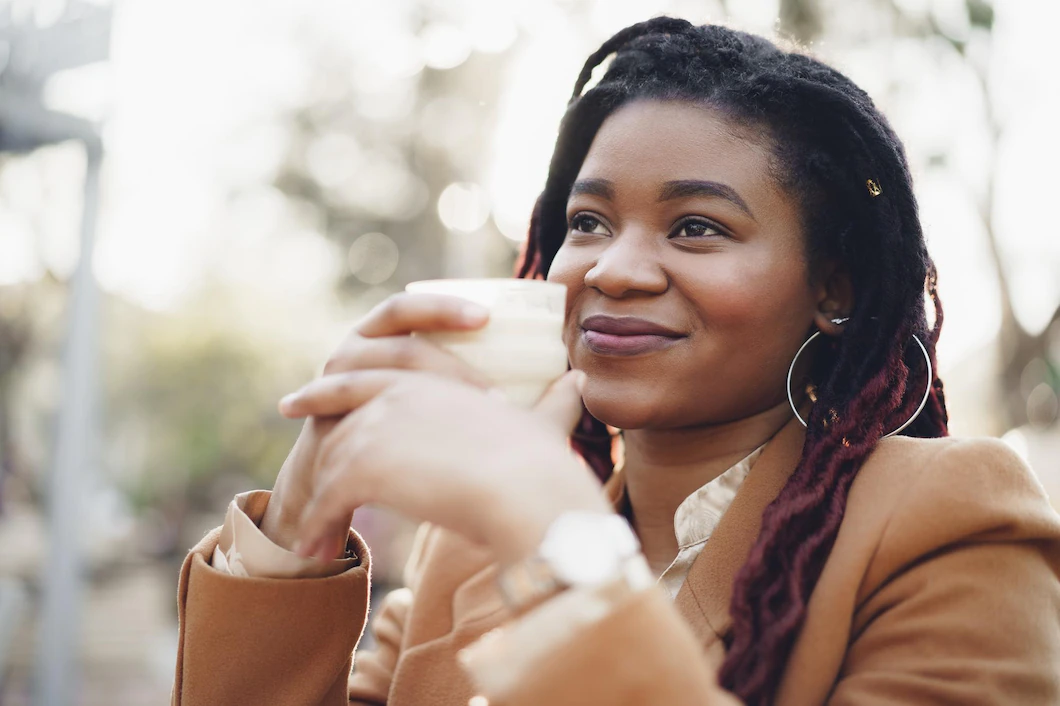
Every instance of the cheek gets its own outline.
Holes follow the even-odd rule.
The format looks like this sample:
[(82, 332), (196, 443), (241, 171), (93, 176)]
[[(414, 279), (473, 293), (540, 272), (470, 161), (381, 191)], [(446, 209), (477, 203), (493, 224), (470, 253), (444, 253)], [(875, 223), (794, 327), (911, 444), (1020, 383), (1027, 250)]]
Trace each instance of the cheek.
[(696, 273), (687, 273), (681, 279), (687, 284), (686, 295), (700, 311), (703, 325), (708, 329), (716, 328), (758, 330), (757, 336), (769, 336), (770, 332), (759, 327), (795, 321), (803, 328), (813, 316), (813, 298), (802, 259), (792, 259), (782, 253), (763, 251), (758, 253), (740, 253), (740, 257), (706, 259)]
[(701, 334), (691, 365), (698, 369), (708, 368), (720, 372), (719, 378), (711, 382), (712, 393), (718, 396), (720, 402), (735, 405), (742, 399), (759, 407), (769, 406), (777, 390), (783, 390), (783, 381), (792, 357), (805, 339), (813, 321), (815, 301), (801, 258), (792, 261), (783, 254), (764, 252), (751, 257), (746, 252), (728, 262), (722, 257), (703, 264), (711, 271), (702, 273), (694, 280), (686, 280), (688, 287), (685, 293), (700, 317)]
[(587, 268), (584, 257), (580, 257), (578, 252), (564, 244), (559, 248), (550, 265), (547, 277), (547, 281), (565, 284), (570, 288), (581, 282), (584, 272)]
[(565, 318), (569, 321), (576, 298), (584, 288), (584, 275), (591, 268), (592, 264), (586, 256), (580, 256), (578, 252), (564, 246), (559, 249), (550, 266), (547, 277), (547, 281), (565, 285), (567, 290)]

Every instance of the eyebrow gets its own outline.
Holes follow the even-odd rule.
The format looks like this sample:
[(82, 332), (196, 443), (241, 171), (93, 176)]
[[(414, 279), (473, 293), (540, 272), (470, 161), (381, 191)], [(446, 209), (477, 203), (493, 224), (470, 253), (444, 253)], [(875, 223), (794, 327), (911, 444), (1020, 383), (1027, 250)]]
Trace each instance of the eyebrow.
[[(730, 202), (752, 219), (756, 220), (747, 204), (734, 189), (725, 184), (713, 181), (699, 180), (677, 180), (665, 182), (662, 186), (656, 199), (660, 202), (681, 198), (700, 196), (719, 198)], [(575, 181), (570, 192), (571, 197), (582, 194), (596, 196), (613, 202), (615, 195), (614, 183), (607, 179), (592, 178)]]

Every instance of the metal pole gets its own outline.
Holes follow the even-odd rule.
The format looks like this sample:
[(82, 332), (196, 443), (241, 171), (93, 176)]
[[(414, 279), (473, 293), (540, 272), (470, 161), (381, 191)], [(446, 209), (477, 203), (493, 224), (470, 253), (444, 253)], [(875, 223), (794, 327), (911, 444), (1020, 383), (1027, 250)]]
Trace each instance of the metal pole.
[(69, 320), (64, 352), (64, 364), (54, 460), (49, 487), (50, 543), (45, 562), (44, 591), (36, 679), (35, 703), (39, 706), (64, 706), (74, 703), (75, 689), (80, 682), (79, 660), (81, 603), (83, 599), (82, 572), (82, 499), (86, 490), (85, 477), (95, 463), (97, 432), (94, 417), (97, 395), (97, 290), (92, 268), (102, 152), (99, 141), (86, 141), (87, 164), (84, 188), (84, 205), (81, 223), (81, 252), (69, 297)]

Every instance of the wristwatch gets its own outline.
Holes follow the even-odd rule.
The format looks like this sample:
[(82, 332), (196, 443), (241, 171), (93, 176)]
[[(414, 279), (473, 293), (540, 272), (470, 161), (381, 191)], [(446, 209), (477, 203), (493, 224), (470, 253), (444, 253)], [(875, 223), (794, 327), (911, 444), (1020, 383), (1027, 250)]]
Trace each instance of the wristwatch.
[(638, 589), (651, 584), (653, 580), (640, 550), (640, 544), (628, 522), (621, 515), (599, 512), (571, 511), (559, 516), (552, 522), (535, 554), (501, 571), (498, 577), (498, 586), (506, 604), (514, 610), (522, 610), (567, 588), (600, 586), (617, 581), (628, 583), (631, 588)]

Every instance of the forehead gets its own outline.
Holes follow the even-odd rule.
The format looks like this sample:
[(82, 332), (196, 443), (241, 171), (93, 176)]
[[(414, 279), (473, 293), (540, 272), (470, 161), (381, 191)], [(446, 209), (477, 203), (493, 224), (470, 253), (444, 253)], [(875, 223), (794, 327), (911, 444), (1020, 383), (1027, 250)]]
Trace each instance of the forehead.
[(623, 188), (641, 184), (646, 186), (677, 179), (704, 179), (728, 184), (747, 199), (777, 195), (777, 188), (770, 170), (772, 155), (768, 137), (764, 132), (740, 125), (710, 107), (684, 102), (641, 100), (624, 105), (607, 117), (595, 136), (579, 174), (579, 178), (603, 178), (615, 181), (620, 193)]

